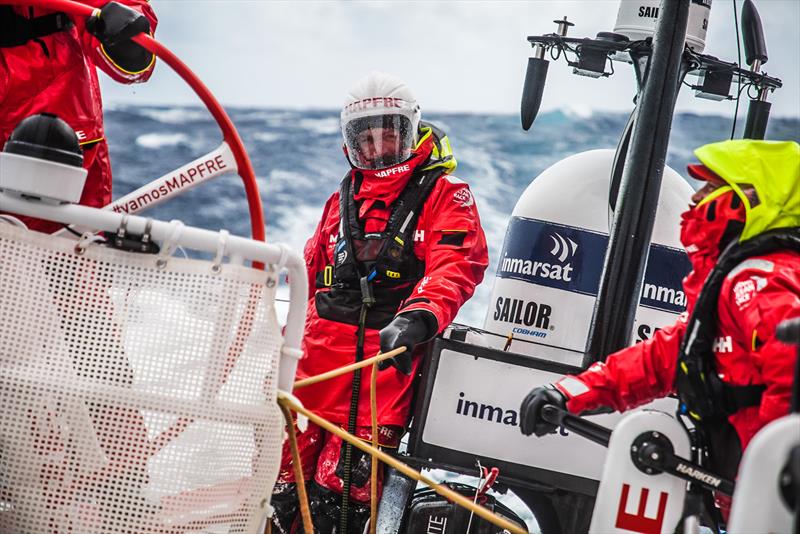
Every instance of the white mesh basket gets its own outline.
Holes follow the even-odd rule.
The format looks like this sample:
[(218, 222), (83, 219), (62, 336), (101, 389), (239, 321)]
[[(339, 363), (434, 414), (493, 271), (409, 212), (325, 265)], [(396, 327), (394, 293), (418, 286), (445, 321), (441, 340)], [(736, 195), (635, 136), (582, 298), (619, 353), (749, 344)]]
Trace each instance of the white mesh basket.
[(172, 258), (160, 269), (153, 255), (128, 253), (94, 245), (76, 253), (75, 242), (0, 224), (0, 533), (150, 534), (193, 533), (255, 533), (263, 519), (278, 469), (283, 426), (276, 395), (281, 336), (274, 309), (274, 287), (267, 287), (266, 272), (228, 264), (216, 273), (209, 261)]

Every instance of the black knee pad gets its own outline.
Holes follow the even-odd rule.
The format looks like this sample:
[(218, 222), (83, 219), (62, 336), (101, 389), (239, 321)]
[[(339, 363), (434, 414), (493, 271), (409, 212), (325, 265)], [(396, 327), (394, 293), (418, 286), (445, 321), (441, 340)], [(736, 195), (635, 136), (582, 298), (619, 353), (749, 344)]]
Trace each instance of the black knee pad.
[(335, 526), (339, 523), (341, 495), (319, 485), (314, 480), (307, 484), (307, 490), (310, 510), (315, 531), (315, 534), (332, 534)]
[[(312, 481), (307, 486), (310, 508), (315, 534), (338, 534), (341, 511), (342, 495), (338, 493), (323, 487)], [(349, 508), (347, 534), (358, 534), (362, 533), (369, 518), (370, 510), (369, 505), (350, 501)]]
[(276, 534), (290, 534), (291, 530), (299, 509), (299, 504), (296, 483), (277, 483), (273, 491), (271, 502), (273, 509), (273, 514), (272, 518), (273, 530)]
[(370, 516), (370, 508), (369, 504), (356, 503), (351, 501), (350, 506), (350, 511), (348, 525), (348, 531), (355, 533), (362, 533)]
[[(352, 446), (351, 451), (351, 462), (352, 468), (350, 471), (350, 476), (351, 484), (356, 487), (364, 487), (370, 478), (371, 470), (371, 456)], [(343, 443), (342, 448), (335, 472), (336, 476), (343, 480), (347, 466), (345, 466), (345, 456), (344, 449), (347, 444)]]

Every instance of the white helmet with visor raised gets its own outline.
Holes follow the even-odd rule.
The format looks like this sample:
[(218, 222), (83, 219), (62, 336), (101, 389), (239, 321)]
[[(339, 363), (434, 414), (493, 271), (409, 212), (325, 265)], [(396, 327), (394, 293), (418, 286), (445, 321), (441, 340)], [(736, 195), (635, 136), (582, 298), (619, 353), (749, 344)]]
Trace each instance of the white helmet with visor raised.
[(412, 92), (404, 82), (397, 77), (374, 70), (368, 75), (355, 83), (348, 93), (341, 115), (341, 125), (345, 148), (351, 164), (356, 168), (372, 170), (390, 167), (409, 159), (417, 141), (419, 123), (421, 114), (420, 109)]

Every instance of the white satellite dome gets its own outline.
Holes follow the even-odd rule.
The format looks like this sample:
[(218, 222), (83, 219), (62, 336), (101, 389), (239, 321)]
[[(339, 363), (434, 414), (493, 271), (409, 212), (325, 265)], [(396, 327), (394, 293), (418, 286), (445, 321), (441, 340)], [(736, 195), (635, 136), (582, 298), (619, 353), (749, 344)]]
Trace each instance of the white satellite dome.
[[(510, 351), (573, 365), (581, 365), (602, 270), (612, 216), (608, 205), (610, 176), (615, 154), (614, 150), (593, 150), (570, 156), (546, 169), (528, 186), (513, 210), (500, 256), (484, 327), (489, 333), (488, 345), (502, 348), (510, 334), (514, 336)], [(686, 304), (681, 283), (690, 266), (679, 239), (680, 215), (686, 208), (693, 189), (676, 171), (665, 167), (640, 304), (636, 317), (633, 338), (639, 340), (649, 338), (656, 329), (673, 323)]]

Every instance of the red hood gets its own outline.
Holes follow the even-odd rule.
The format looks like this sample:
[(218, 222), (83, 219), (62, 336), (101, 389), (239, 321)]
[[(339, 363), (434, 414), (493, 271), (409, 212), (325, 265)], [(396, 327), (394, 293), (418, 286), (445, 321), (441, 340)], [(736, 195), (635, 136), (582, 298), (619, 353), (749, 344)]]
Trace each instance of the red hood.
[(731, 189), (711, 200), (691, 207), (681, 215), (681, 241), (685, 248), (693, 268), (683, 282), (688, 304), (687, 311), (691, 312), (697, 297), (708, 275), (718, 260), (720, 253), (732, 240), (740, 235), (745, 219), (745, 209), (738, 197)]

